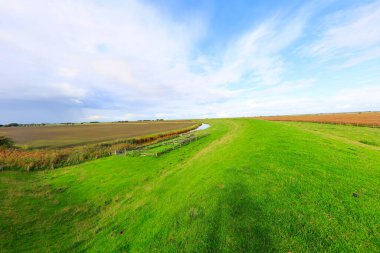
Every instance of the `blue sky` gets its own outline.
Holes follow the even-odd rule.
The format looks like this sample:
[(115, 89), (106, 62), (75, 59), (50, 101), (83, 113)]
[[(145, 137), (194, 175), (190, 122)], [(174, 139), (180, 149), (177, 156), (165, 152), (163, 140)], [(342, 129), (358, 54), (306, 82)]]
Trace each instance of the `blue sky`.
[(229, 1), (121, 0), (108, 1), (102, 0), (20, 0), (0, 1), (0, 123), (21, 122), (113, 121), (118, 120), (224, 117), (380, 110), (380, 1), (327, 0), (313, 1), (263, 1), (243, 0)]

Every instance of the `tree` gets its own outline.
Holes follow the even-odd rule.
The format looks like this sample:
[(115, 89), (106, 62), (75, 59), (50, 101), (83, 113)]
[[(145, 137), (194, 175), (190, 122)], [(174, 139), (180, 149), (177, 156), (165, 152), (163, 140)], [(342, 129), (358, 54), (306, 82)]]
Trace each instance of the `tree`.
[(20, 125), (17, 123), (11, 123), (4, 126), (7, 127), (16, 127)]

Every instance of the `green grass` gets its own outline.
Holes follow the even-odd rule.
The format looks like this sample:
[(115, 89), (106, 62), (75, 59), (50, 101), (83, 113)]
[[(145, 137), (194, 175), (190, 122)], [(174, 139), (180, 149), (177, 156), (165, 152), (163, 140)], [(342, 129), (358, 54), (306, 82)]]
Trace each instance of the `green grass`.
[[(211, 127), (206, 130), (210, 135), (159, 157), (132, 157), (114, 156), (56, 170), (29, 173), (15, 172), (1, 172), (0, 177), (0, 252), (90, 251), (103, 252), (324, 252), (379, 252), (380, 248), (380, 153), (369, 145), (360, 143), (355, 128), (342, 126), (345, 140), (334, 130), (321, 130), (317, 132), (293, 124), (247, 119), (226, 119), (222, 120), (209, 120)], [(375, 139), (379, 132), (365, 128), (359, 128), (368, 134), (368, 140)], [(326, 131), (327, 135), (321, 135), (320, 131)], [(353, 197), (353, 193), (358, 193), (360, 197)]]
[(353, 126), (342, 125), (326, 124), (313, 123), (299, 122), (283, 122), (290, 126), (294, 126), (299, 128), (304, 129), (310, 130), (320, 134), (321, 135), (327, 135), (331, 136), (332, 135), (337, 138), (343, 138), (349, 141), (354, 141), (369, 145), (380, 147), (380, 128), (361, 127)]

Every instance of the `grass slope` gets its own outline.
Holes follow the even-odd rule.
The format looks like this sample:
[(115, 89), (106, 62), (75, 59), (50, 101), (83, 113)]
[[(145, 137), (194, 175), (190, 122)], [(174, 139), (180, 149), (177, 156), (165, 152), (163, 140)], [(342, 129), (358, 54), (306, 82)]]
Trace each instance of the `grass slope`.
[(331, 124), (325, 125), (316, 123), (284, 122), (286, 124), (317, 133), (323, 136), (338, 139), (341, 141), (345, 141), (357, 145), (361, 145), (360, 143), (367, 145), (372, 146), (372, 148), (380, 150), (380, 132), (378, 128), (361, 127), (336, 125)]
[[(206, 130), (211, 135), (157, 158), (151, 157), (126, 157), (114, 156), (56, 170), (34, 173), (6, 172), (0, 173), (0, 252), (20, 252), (62, 251), (169, 252), (181, 251), (190, 252), (304, 252), (308, 251), (363, 252), (375, 252), (380, 250), (380, 187), (380, 154), (378, 150), (321, 135), (290, 124), (247, 119), (209, 120), (212, 127)], [(358, 193), (360, 197), (353, 197), (352, 193)]]

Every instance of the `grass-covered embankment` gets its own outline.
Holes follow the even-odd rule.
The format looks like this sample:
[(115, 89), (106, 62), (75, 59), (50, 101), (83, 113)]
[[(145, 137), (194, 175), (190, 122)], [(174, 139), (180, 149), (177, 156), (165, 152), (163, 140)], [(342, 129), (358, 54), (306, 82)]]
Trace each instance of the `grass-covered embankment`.
[(159, 157), (126, 157), (114, 156), (56, 170), (30, 173), (14, 172), (0, 173), (0, 251), (56, 251), (167, 252), (183, 251), (188, 252), (290, 252), (327, 252), (379, 252), (380, 196), (380, 152), (369, 147), (345, 142), (282, 123), (245, 119), (209, 120), (212, 127), (206, 130), (211, 135)]

